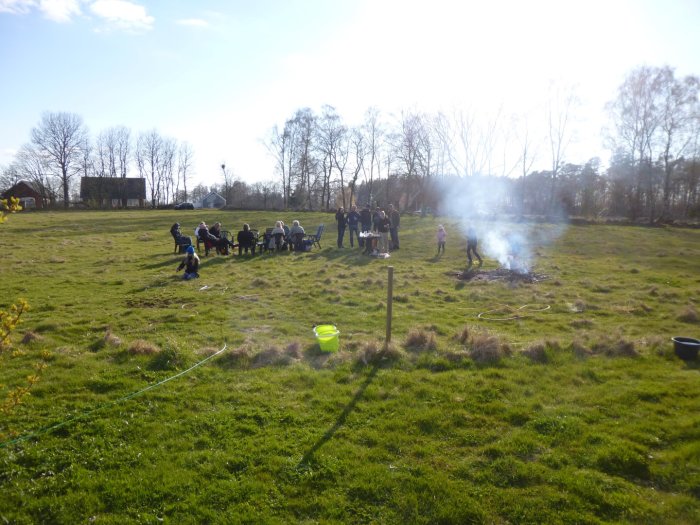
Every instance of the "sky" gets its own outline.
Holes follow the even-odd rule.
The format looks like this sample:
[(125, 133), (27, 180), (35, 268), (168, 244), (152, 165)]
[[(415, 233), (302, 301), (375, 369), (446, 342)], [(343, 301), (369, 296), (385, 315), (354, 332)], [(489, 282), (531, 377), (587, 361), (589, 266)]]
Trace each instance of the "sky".
[[(472, 110), (527, 115), (528, 121), (544, 123), (543, 103), (552, 84), (573, 89), (579, 100), (574, 131), (564, 159), (581, 164), (595, 156), (609, 156), (603, 145), (601, 129), (608, 123), (604, 108), (628, 73), (638, 66), (672, 66), (677, 76), (700, 75), (700, 2), (696, 0), (497, 0), (476, 2), (471, 0), (168, 0), (146, 1), (108, 0), (0, 0), (0, 166), (9, 164), (46, 111), (80, 114), (93, 137), (109, 127), (124, 125), (136, 136), (153, 128), (194, 148), (194, 180), (208, 185), (222, 183), (221, 163), (247, 183), (275, 179), (274, 163), (263, 144), (274, 124), (282, 127), (298, 108), (309, 107), (318, 112), (323, 104), (333, 105), (348, 125), (359, 125), (367, 108), (376, 105), (387, 119), (403, 110), (435, 111)], [(548, 169), (551, 164), (543, 150), (532, 169)]]

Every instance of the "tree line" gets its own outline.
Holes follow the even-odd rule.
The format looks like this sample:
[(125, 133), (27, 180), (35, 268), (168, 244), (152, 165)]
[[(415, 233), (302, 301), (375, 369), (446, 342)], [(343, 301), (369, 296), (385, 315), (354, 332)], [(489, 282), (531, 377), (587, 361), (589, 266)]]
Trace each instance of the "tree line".
[[(698, 93), (700, 83), (697, 76), (677, 77), (672, 67), (643, 67), (630, 71), (606, 108), (610, 121), (602, 132), (612, 156), (605, 168), (597, 157), (581, 165), (567, 162), (567, 152), (574, 133), (578, 101), (574, 90), (552, 86), (546, 103), (535, 115), (507, 116), (500, 111), (486, 113), (473, 109), (456, 109), (451, 112), (428, 113), (409, 109), (387, 116), (375, 107), (368, 108), (360, 125), (349, 126), (332, 106), (324, 105), (318, 113), (309, 108), (300, 108), (280, 126), (274, 126), (263, 143), (276, 164), (272, 181), (249, 184), (234, 175), (223, 163), (219, 181), (211, 186), (200, 184), (190, 188), (194, 153), (190, 144), (160, 135), (156, 130), (141, 133), (134, 139), (130, 130), (122, 126), (107, 128), (92, 139), (80, 117), (70, 113), (46, 113), (12, 163), (1, 171), (0, 188), (20, 179), (30, 180), (48, 198), (68, 206), (76, 193), (74, 181), (78, 176), (125, 177), (134, 173), (146, 179), (151, 207), (182, 201), (198, 201), (212, 190), (224, 195), (230, 207), (239, 208), (326, 210), (355, 203), (394, 203), (403, 210), (440, 209), (443, 197), (458, 180), (478, 181), (484, 188), (499, 187), (498, 200), (490, 199), (491, 211), (544, 215), (559, 213), (592, 217), (620, 217), (649, 221), (697, 218), (700, 214), (698, 184), (700, 177), (700, 115)], [(546, 158), (547, 170), (533, 170), (534, 163)]]
[[(499, 200), (489, 199), (493, 212), (547, 215), (564, 213), (592, 217), (624, 217), (651, 221), (699, 218), (698, 181), (700, 174), (700, 106), (698, 102), (699, 79), (695, 76), (677, 78), (671, 67), (640, 67), (629, 73), (606, 108), (610, 125), (602, 132), (612, 156), (605, 170), (599, 157), (582, 164), (566, 162), (567, 150), (573, 138), (578, 101), (574, 90), (554, 87), (538, 116), (545, 133), (538, 138), (530, 120), (524, 116), (508, 118), (499, 112), (484, 116), (475, 110), (429, 113), (407, 110), (385, 119), (377, 108), (368, 109), (361, 125), (347, 126), (332, 106), (323, 106), (318, 114), (308, 108), (298, 109), (282, 126), (272, 128), (265, 144), (275, 161), (279, 191), (284, 208), (325, 209), (352, 203), (396, 203), (403, 211), (442, 207), (443, 195), (460, 179), (479, 180), (484, 188), (499, 187)], [(536, 160), (547, 158), (547, 170), (531, 170)]]

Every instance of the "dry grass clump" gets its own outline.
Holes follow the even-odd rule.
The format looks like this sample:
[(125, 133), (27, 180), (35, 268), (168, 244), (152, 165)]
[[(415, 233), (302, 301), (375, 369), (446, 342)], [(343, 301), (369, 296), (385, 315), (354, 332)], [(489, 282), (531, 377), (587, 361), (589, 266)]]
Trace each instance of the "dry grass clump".
[(574, 319), (568, 324), (572, 327), (578, 329), (585, 328), (589, 328), (593, 326), (593, 321), (589, 319)]
[(121, 345), (122, 341), (118, 336), (114, 335), (111, 331), (107, 331), (105, 334), (104, 339), (104, 345), (106, 346), (117, 347)]
[(582, 358), (590, 356), (592, 353), (584, 344), (579, 341), (575, 340), (571, 342), (571, 350), (577, 358)]
[(428, 331), (421, 329), (411, 329), (409, 332), (403, 345), (407, 350), (414, 351), (435, 351), (437, 348), (437, 341), (435, 333), (432, 331)]
[(469, 352), (465, 350), (458, 350), (454, 351), (448, 351), (444, 353), (444, 358), (453, 363), (459, 363), (469, 358), (470, 356)]
[(21, 344), (29, 344), (35, 341), (40, 342), (44, 339), (43, 336), (32, 331), (27, 331), (24, 335), (21, 340)]
[(522, 351), (522, 354), (529, 358), (532, 361), (536, 363), (546, 363), (550, 360), (549, 356), (547, 352), (547, 348), (545, 344), (541, 342), (537, 342), (529, 346), (529, 347)]
[(196, 349), (196, 354), (203, 357), (209, 357), (216, 353), (219, 349), (214, 347), (204, 347), (197, 350)]
[(284, 349), (273, 345), (261, 351), (252, 358), (252, 366), (256, 368), (266, 366), (286, 366), (302, 358), (301, 347), (298, 343), (292, 343)]
[[(226, 368), (247, 368), (251, 362), (252, 352), (250, 344), (243, 344), (242, 346), (225, 351), (216, 361), (222, 366)], [(214, 349), (215, 353), (218, 349)], [(203, 352), (206, 349), (202, 349)]]
[(162, 350), (159, 347), (147, 341), (140, 339), (138, 339), (133, 341), (127, 350), (128, 353), (134, 355), (153, 355), (158, 353)]
[(395, 361), (401, 359), (404, 355), (400, 348), (391, 342), (386, 348), (381, 344), (375, 341), (368, 341), (362, 345), (360, 349), (356, 354), (356, 361), (366, 365), (375, 363), (379, 361)]
[(286, 346), (284, 350), (285, 354), (289, 356), (294, 359), (302, 359), (303, 357), (302, 351), (302, 347), (301, 343), (297, 342), (292, 342)]
[(682, 322), (689, 323), (698, 323), (700, 320), (697, 310), (691, 305), (682, 310), (677, 317), (677, 320)]
[(622, 338), (615, 340), (610, 339), (598, 342), (591, 345), (592, 352), (596, 354), (603, 354), (610, 357), (637, 357), (639, 354), (636, 349), (633, 341), (628, 341)]
[(468, 344), (470, 357), (476, 362), (480, 364), (493, 364), (498, 362), (511, 354), (511, 350), (508, 345), (503, 343), (495, 336), (488, 334), (475, 334), (470, 337)]
[(469, 340), (470, 330), (468, 326), (464, 326), (460, 332), (454, 338), (462, 344), (467, 344), (468, 340)]

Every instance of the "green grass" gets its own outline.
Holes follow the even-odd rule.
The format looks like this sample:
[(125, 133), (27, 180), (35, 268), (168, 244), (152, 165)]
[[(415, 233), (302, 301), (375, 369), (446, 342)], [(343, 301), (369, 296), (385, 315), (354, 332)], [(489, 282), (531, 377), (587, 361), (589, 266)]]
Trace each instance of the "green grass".
[[(454, 276), (465, 267), (465, 243), (449, 220), (446, 256), (434, 258), (436, 219), (403, 217), (400, 250), (384, 261), (363, 256), (356, 250), (336, 250), (332, 214), (282, 214), (205, 211), (18, 213), (0, 228), (2, 309), (23, 296), (32, 305), (14, 340), (25, 355), (1, 361), (0, 383), (12, 386), (26, 376), (39, 350), (50, 349), (53, 358), (29, 399), (0, 423), (4, 440), (37, 432), (29, 438), (0, 448), (0, 518), (11, 523), (431, 523), (700, 523), (700, 377), (697, 363), (683, 363), (672, 354), (671, 336), (699, 337), (700, 267), (700, 231), (606, 226), (569, 227), (550, 244), (534, 244), (535, 270), (549, 278), (534, 284), (466, 282)], [(181, 282), (168, 229), (177, 220), (187, 235), (202, 218), (236, 231), (244, 221), (263, 229), (278, 220), (298, 219), (309, 231), (322, 221), (328, 226), (319, 251), (248, 257), (203, 257), (200, 280)], [(388, 265), (394, 266), (393, 345), (384, 360), (371, 359), (384, 340)], [(318, 323), (335, 323), (341, 332), (341, 351), (329, 356), (318, 351), (311, 328)], [(487, 321), (477, 315), (492, 310), (506, 312), (526, 304), (551, 307), (511, 321)], [(130, 399), (113, 402), (189, 368), (227, 343), (228, 350), (191, 372)], [(495, 340), (491, 362), (480, 362), (475, 347)], [(555, 237), (556, 227), (540, 224), (537, 238)], [(38, 336), (32, 343), (18, 343), (27, 331)], [(487, 258), (483, 270), (495, 269), (498, 263)], [(128, 350), (136, 345), (147, 349), (139, 356)]]

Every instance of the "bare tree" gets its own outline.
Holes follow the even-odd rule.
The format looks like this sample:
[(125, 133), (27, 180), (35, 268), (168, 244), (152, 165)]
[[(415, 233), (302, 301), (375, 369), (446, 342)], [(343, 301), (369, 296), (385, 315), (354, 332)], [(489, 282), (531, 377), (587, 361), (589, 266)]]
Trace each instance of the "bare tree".
[(175, 193), (177, 201), (177, 196), (179, 193), (180, 182), (182, 182), (183, 190), (183, 201), (187, 201), (188, 194), (187, 193), (187, 181), (189, 176), (191, 175), (194, 153), (191, 145), (186, 142), (182, 142), (179, 147), (178, 154), (177, 181)]
[(162, 185), (160, 165), (161, 161), (163, 139), (156, 130), (152, 130), (141, 134), (138, 138), (136, 150), (136, 160), (138, 169), (141, 177), (146, 178), (150, 187), (151, 201), (151, 205), (155, 208), (161, 197)]
[(578, 99), (572, 87), (564, 87), (551, 83), (546, 111), (548, 136), (551, 158), (551, 181), (549, 207), (550, 211), (554, 211), (555, 203), (557, 179), (564, 162), (566, 150), (571, 140), (571, 122), (575, 108), (578, 104)]
[(385, 132), (380, 120), (380, 112), (378, 108), (374, 107), (369, 107), (365, 113), (365, 117), (362, 129), (369, 159), (367, 170), (363, 166), (364, 181), (368, 186), (368, 203), (371, 204), (373, 197), (373, 185), (375, 178), (375, 174), (378, 180), (381, 174), (381, 164), (382, 148), (384, 144), (385, 136)]
[(60, 177), (63, 193), (64, 207), (69, 208), (70, 182), (73, 176), (80, 170), (81, 148), (87, 135), (87, 131), (80, 116), (69, 113), (47, 113), (43, 114), (40, 124), (31, 131), (32, 142), (38, 149), (40, 154), (46, 158), (49, 168)]
[(264, 142), (265, 147), (275, 160), (277, 170), (282, 182), (284, 207), (288, 207), (289, 198), (291, 190), (291, 153), (292, 131), (291, 126), (285, 125), (285, 129), (281, 132), (276, 124), (271, 130), (267, 141)]
[(664, 170), (663, 197), (661, 217), (665, 219), (671, 219), (671, 182), (673, 170), (693, 141), (693, 119), (698, 120), (698, 93), (700, 81), (698, 77), (690, 76), (682, 80), (676, 79), (670, 66), (659, 70), (657, 83), (659, 101), (658, 105), (660, 112), (661, 157)]

